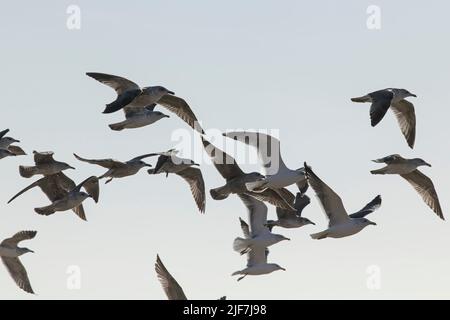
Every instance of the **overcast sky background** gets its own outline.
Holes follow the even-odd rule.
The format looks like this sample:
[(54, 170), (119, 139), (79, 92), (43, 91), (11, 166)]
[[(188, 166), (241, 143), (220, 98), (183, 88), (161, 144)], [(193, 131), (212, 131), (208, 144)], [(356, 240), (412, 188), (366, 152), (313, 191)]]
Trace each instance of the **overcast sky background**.
[[(29, 295), (18, 289), (4, 268), (0, 267), (0, 297), (8, 299), (166, 299), (153, 269), (157, 252), (190, 299), (215, 299), (226, 294), (230, 299), (399, 298), (450, 298), (449, 224), (440, 220), (405, 181), (396, 176), (372, 176), (368, 171), (380, 167), (369, 160), (397, 152), (406, 157), (421, 157), (434, 166), (422, 170), (434, 181), (445, 216), (449, 215), (449, 102), (449, 3), (442, 1), (431, 4), (418, 1), (282, 1), (161, 1), (108, 2), (104, 1), (48, 1), (44, 4), (31, 1), (15, 1), (2, 4), (0, 28), (2, 43), (1, 77), (2, 111), (0, 129), (11, 128), (10, 135), (21, 140), (26, 152), (53, 150), (57, 160), (70, 162), (78, 170), (67, 173), (77, 182), (104, 169), (76, 161), (71, 152), (94, 158), (113, 157), (123, 161), (144, 153), (168, 150), (176, 144), (171, 138), (173, 131), (189, 127), (175, 116), (144, 128), (114, 132), (106, 125), (122, 120), (123, 114), (102, 115), (104, 105), (115, 98), (114, 92), (84, 75), (88, 71), (106, 72), (127, 77), (142, 85), (163, 85), (187, 100), (206, 129), (279, 129), (283, 157), (288, 167), (299, 168), (305, 160), (342, 198), (349, 212), (357, 211), (377, 194), (382, 194), (383, 206), (369, 218), (379, 224), (349, 238), (314, 241), (308, 235), (325, 229), (328, 224), (311, 190), (312, 203), (303, 213), (318, 225), (290, 230), (276, 229), (293, 240), (273, 246), (268, 259), (288, 269), (265, 276), (249, 277), (238, 283), (231, 273), (245, 267), (246, 259), (232, 251), (232, 239), (241, 234), (238, 217), (246, 217), (246, 209), (237, 197), (215, 202), (207, 194), (206, 215), (199, 214), (186, 183), (176, 176), (150, 176), (145, 172), (101, 186), (100, 203), (84, 202), (89, 222), (84, 222), (70, 212), (45, 217), (35, 214), (32, 208), (48, 204), (48, 199), (38, 190), (30, 191), (7, 206), (7, 199), (34, 180), (19, 177), (17, 166), (32, 164), (32, 156), (0, 160), (1, 239), (21, 230), (38, 230), (37, 238), (22, 244), (36, 251), (21, 258), (37, 296)], [(410, 151), (390, 111), (376, 128), (370, 128), (368, 104), (352, 104), (349, 98), (387, 87), (403, 87), (416, 94), (417, 136), (415, 149)], [(68, 30), (66, 8), (73, 3), (81, 8), (81, 30)], [(368, 30), (366, 7), (374, 4), (381, 8), (381, 30)], [(208, 190), (225, 182), (210, 164), (201, 165)], [(74, 265), (81, 269), (81, 289), (67, 289), (67, 268)], [(382, 287), (375, 291), (367, 287), (368, 266), (379, 266)], [(257, 170), (259, 166), (246, 164), (244, 170)], [(275, 217), (275, 208), (269, 207), (270, 216)]]

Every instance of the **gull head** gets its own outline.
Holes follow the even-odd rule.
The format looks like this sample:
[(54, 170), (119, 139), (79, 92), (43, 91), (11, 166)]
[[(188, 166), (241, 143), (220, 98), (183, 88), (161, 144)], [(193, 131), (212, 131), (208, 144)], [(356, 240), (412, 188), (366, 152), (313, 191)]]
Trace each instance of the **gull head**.
[(22, 255), (26, 253), (34, 253), (34, 251), (28, 248), (18, 248), (18, 251), (20, 255)]
[(20, 143), (20, 140), (17, 140), (11, 137), (4, 137), (1, 139), (2, 143), (3, 144), (8, 145), (8, 146), (14, 143)]
[(316, 225), (316, 224), (307, 218), (301, 217), (300, 216), (300, 221), (302, 225), (302, 226), (311, 224), (312, 225)]
[(159, 111), (154, 111), (152, 114), (153, 116), (159, 120), (159, 119), (166, 118), (170, 118), (170, 116), (163, 113)]
[(405, 89), (398, 89), (398, 91), (396, 93), (397, 96), (402, 99), (409, 97), (417, 97), (416, 95), (412, 93)]
[(418, 166), (426, 166), (431, 167), (431, 164), (430, 164), (424, 160), (420, 158), (417, 158), (413, 159), (414, 163)]
[(66, 163), (62, 162), (61, 164), (62, 170), (72, 169), (75, 170), (75, 168), (70, 165)]
[(273, 271), (281, 270), (286, 271), (286, 269), (277, 264), (272, 264), (272, 265), (274, 269)]
[(364, 226), (372, 225), (376, 226), (377, 225), (376, 223), (369, 220), (365, 218), (360, 218), (355, 220), (359, 221), (357, 222), (363, 225)]
[(285, 240), (290, 241), (291, 239), (279, 234), (276, 234), (274, 235), (276, 239), (280, 242), (280, 241), (284, 241)]

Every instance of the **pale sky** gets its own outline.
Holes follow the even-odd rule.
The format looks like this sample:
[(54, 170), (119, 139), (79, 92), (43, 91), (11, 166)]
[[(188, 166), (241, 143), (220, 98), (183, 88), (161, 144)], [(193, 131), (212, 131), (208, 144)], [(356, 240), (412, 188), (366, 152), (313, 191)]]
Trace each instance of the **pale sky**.
[[(7, 206), (7, 199), (34, 180), (19, 177), (18, 166), (32, 164), (32, 156), (0, 159), (0, 182), (1, 211), (0, 238), (6, 238), (21, 230), (38, 230), (37, 238), (21, 244), (37, 252), (21, 257), (37, 296), (32, 296), (18, 289), (4, 267), (0, 267), (0, 298), (11, 299), (166, 299), (153, 269), (157, 252), (190, 299), (215, 299), (225, 294), (231, 299), (329, 299), (450, 298), (449, 226), (430, 210), (407, 182), (396, 176), (372, 176), (368, 171), (380, 167), (369, 161), (395, 152), (409, 158), (421, 157), (434, 166), (422, 171), (433, 179), (445, 216), (450, 217), (447, 196), (450, 192), (448, 143), (450, 136), (447, 122), (450, 115), (448, 19), (450, 4), (443, 1), (430, 4), (420, 1), (256, 1), (160, 1), (121, 3), (106, 1), (16, 1), (2, 4), (0, 36), (2, 40), (2, 113), (0, 129), (11, 128), (10, 135), (21, 140), (26, 152), (53, 150), (57, 160), (66, 161), (78, 169), (67, 174), (76, 181), (105, 172), (102, 168), (78, 162), (71, 153), (94, 158), (112, 157), (123, 161), (144, 153), (164, 151), (176, 145), (171, 135), (179, 129), (191, 130), (175, 116), (144, 128), (114, 132), (107, 125), (123, 118), (123, 114), (102, 115), (104, 105), (114, 99), (114, 91), (85, 76), (86, 71), (106, 72), (127, 77), (144, 86), (163, 85), (187, 100), (206, 130), (254, 129), (279, 129), (282, 155), (288, 167), (299, 168), (305, 160), (342, 198), (349, 213), (359, 209), (379, 193), (383, 198), (382, 207), (368, 218), (378, 223), (349, 238), (313, 241), (308, 234), (324, 230), (328, 224), (311, 189), (308, 194), (313, 200), (303, 213), (318, 225), (289, 230), (274, 229), (293, 240), (272, 246), (269, 260), (288, 269), (264, 276), (249, 277), (238, 283), (231, 273), (245, 267), (246, 259), (232, 250), (232, 240), (241, 234), (238, 217), (246, 218), (246, 209), (236, 196), (216, 202), (207, 195), (206, 215), (199, 214), (186, 183), (176, 176), (150, 176), (145, 172), (101, 186), (100, 203), (84, 202), (89, 222), (84, 222), (70, 212), (45, 217), (35, 214), (32, 208), (47, 205), (49, 200), (38, 190), (32, 190)], [(390, 111), (376, 128), (370, 128), (368, 104), (353, 104), (349, 98), (387, 87), (405, 88), (416, 94), (417, 134), (415, 150), (409, 149)], [(201, 162), (207, 190), (225, 183), (213, 166)], [(73, 3), (81, 9), (81, 30), (68, 30), (66, 8)], [(369, 30), (366, 25), (368, 5), (378, 5), (381, 10), (381, 30)], [(67, 269), (75, 265), (81, 272), (81, 288), (69, 290)], [(367, 286), (370, 265), (380, 270), (380, 287), (374, 290)], [(257, 165), (243, 164), (244, 170), (259, 170)], [(269, 207), (269, 216), (274, 219), (276, 209)]]

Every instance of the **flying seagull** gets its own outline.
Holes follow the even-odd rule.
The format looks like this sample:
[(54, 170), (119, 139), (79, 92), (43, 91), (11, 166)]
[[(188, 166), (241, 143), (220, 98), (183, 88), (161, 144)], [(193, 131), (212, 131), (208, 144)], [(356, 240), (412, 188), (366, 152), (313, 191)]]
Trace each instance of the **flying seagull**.
[[(247, 267), (241, 270), (232, 273), (232, 276), (241, 275), (236, 281), (240, 281), (248, 275), (259, 275), (268, 274), (278, 270), (282, 270), (285, 271), (286, 269), (274, 263), (268, 263), (267, 259), (269, 252), (268, 248), (260, 245), (253, 245), (251, 250), (247, 250)], [(241, 228), (246, 239), (249, 239), (268, 232), (268, 228), (264, 226), (266, 222), (262, 220), (260, 215), (260, 219), (251, 220), (251, 227), (249, 227), (247, 223), (240, 219)], [(262, 204), (261, 202), (246, 195), (240, 195), (242, 201), (248, 205), (249, 215), (251, 210), (255, 212), (262, 212), (264, 211), (260, 204)]]
[[(169, 300), (188, 300), (182, 288), (169, 272), (166, 268), (158, 255), (157, 256), (155, 266), (155, 270), (157, 274), (158, 280), (159, 280), (168, 299)], [(225, 296), (218, 300), (226, 300)]]
[[(310, 185), (316, 194), (329, 221), (328, 229), (311, 235), (312, 239), (323, 239), (328, 237), (333, 238), (340, 238), (350, 236), (356, 234), (369, 225), (375, 225), (377, 224), (365, 218), (365, 216), (376, 210), (377, 206), (372, 207), (373, 210), (368, 210), (366, 205), (361, 211), (351, 215), (348, 215), (341, 199), (334, 191), (317, 176), (315, 174), (310, 167), (309, 168), (305, 162), (305, 168), (308, 181)], [(378, 197), (373, 200), (377, 199), (382, 200)]]
[(125, 113), (127, 120), (119, 124), (112, 125), (112, 130), (120, 130), (124, 128), (132, 128), (141, 127), (152, 123), (164, 117), (161, 112), (154, 112), (153, 108), (157, 103), (174, 113), (193, 128), (203, 134), (204, 132), (200, 126), (196, 117), (190, 107), (184, 99), (175, 96), (173, 92), (161, 86), (140, 87), (134, 82), (122, 77), (103, 73), (89, 72), (85, 74), (114, 89), (117, 94), (117, 98), (114, 102), (107, 104), (103, 113), (112, 113), (124, 108)]
[[(294, 201), (294, 205), (295, 211), (276, 208), (276, 211), (278, 220), (267, 220), (267, 226), (270, 231), (276, 226), (286, 228), (298, 228), (310, 224), (314, 225), (316, 224), (307, 218), (302, 217), (302, 212), (305, 207), (310, 204), (310, 198), (306, 194), (299, 192), (296, 196)], [(290, 197), (285, 196), (288, 201), (294, 197), (287, 189), (286, 191), (290, 193)]]
[(364, 96), (350, 99), (354, 102), (359, 102), (361, 103), (368, 102), (372, 103), (370, 109), (370, 115), (372, 127), (376, 126), (383, 118), (389, 108), (393, 111), (402, 132), (410, 148), (414, 147), (416, 131), (416, 119), (414, 105), (404, 98), (411, 97), (416, 97), (416, 95), (411, 93), (407, 90), (403, 89), (387, 88), (387, 89), (376, 91), (368, 94)]
[[(8, 202), (9, 203), (27, 191), (35, 187), (39, 187), (46, 195), (52, 203), (45, 207), (35, 208), (35, 212), (42, 215), (51, 215), (58, 211), (62, 211), (71, 210), (77, 214), (82, 220), (86, 220), (85, 212), (82, 203), (86, 198), (92, 198), (97, 204), (99, 197), (99, 188), (98, 177), (92, 176), (77, 185), (68, 177), (64, 173), (59, 173), (54, 175), (44, 177), (31, 184), (12, 197)], [(81, 191), (81, 188), (85, 188), (86, 192)]]
[(239, 197), (247, 208), (248, 216), (250, 223), (250, 229), (244, 225), (243, 221), (240, 219), (245, 238), (238, 237), (234, 240), (233, 245), (234, 250), (243, 254), (259, 247), (266, 248), (284, 240), (291, 240), (283, 235), (271, 233), (267, 226), (267, 214), (268, 208), (264, 203), (250, 196), (242, 194)]
[(156, 104), (152, 104), (147, 106), (133, 106), (131, 103), (123, 108), (125, 115), (125, 120), (118, 123), (110, 124), (109, 126), (112, 130), (119, 131), (125, 129), (138, 128), (146, 126), (156, 122), (157, 121), (164, 118), (169, 118), (169, 116), (162, 113), (154, 110)]
[(388, 165), (380, 169), (371, 171), (372, 174), (398, 174), (410, 183), (419, 194), (427, 205), (444, 221), (444, 218), (436, 191), (432, 180), (417, 169), (420, 166), (427, 166), (431, 167), (431, 165), (422, 159), (418, 158), (410, 159), (406, 159), (397, 154), (393, 154), (373, 161), (377, 163), (384, 163)]
[(111, 159), (86, 159), (81, 157), (74, 153), (75, 158), (81, 161), (100, 166), (104, 168), (108, 169), (108, 171), (98, 178), (100, 179), (105, 178), (110, 178), (104, 184), (111, 182), (115, 178), (121, 178), (134, 175), (141, 169), (145, 167), (150, 167), (152, 166), (141, 160), (154, 155), (152, 154), (147, 154), (136, 157), (128, 161), (124, 162), (119, 161)]
[(290, 203), (289, 203), (275, 190), (268, 188), (261, 192), (254, 192), (247, 189), (246, 184), (250, 182), (260, 181), (266, 178), (259, 173), (255, 172), (249, 173), (244, 173), (236, 162), (234, 158), (214, 146), (202, 136), (202, 140), (204, 148), (212, 160), (215, 167), (226, 181), (224, 186), (213, 189), (210, 190), (211, 197), (216, 200), (221, 200), (226, 198), (231, 194), (247, 194), (261, 201), (266, 201), (273, 205), (286, 209), (295, 210)]
[(204, 180), (200, 169), (192, 167), (200, 165), (189, 159), (183, 159), (176, 156), (176, 152), (173, 150), (166, 151), (168, 152), (155, 153), (155, 155), (159, 155), (157, 163), (154, 169), (149, 169), (148, 174), (156, 174), (165, 173), (167, 178), (169, 173), (173, 173), (181, 177), (189, 184), (191, 192), (197, 205), (197, 206), (201, 213), (205, 213), (205, 201), (206, 201)]
[(25, 151), (24, 151), (21, 147), (17, 146), (11, 144), (18, 143), (21, 141), (11, 137), (5, 136), (9, 131), (9, 129), (6, 129), (0, 132), (0, 159), (10, 156), (15, 156), (26, 155)]
[(18, 247), (18, 243), (25, 240), (33, 239), (37, 233), (36, 231), (23, 231), (16, 233), (13, 237), (3, 240), (0, 244), (0, 256), (3, 262), (9, 273), (19, 288), (29, 293), (35, 294), (32, 288), (25, 268), (19, 259), (20, 256), (24, 254), (29, 252), (33, 253), (33, 251), (27, 248)]
[(38, 174), (46, 176), (53, 175), (68, 169), (75, 169), (75, 168), (64, 162), (55, 161), (53, 157), (54, 153), (52, 152), (41, 152), (33, 151), (34, 157), (35, 166), (19, 166), (19, 172), (22, 177), (29, 178), (33, 176)]
[(264, 133), (256, 132), (237, 131), (224, 133), (223, 135), (254, 147), (257, 149), (258, 156), (262, 165), (262, 173), (267, 177), (262, 181), (250, 184), (252, 191), (265, 190), (266, 188), (279, 189), (296, 183), (299, 189), (303, 189), (307, 183), (305, 175), (304, 168), (301, 168), (294, 170), (287, 168), (281, 156), (280, 147), (280, 141), (270, 135)]

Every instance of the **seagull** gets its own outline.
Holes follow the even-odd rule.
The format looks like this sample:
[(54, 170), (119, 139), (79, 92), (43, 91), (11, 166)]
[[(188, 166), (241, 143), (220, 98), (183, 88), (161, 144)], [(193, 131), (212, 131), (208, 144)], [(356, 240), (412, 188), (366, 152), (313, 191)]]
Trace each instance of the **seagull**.
[(119, 124), (113, 124), (111, 129), (116, 130), (120, 130), (126, 128), (135, 128), (144, 126), (152, 123), (164, 117), (162, 113), (156, 113), (153, 109), (157, 103), (174, 113), (193, 128), (203, 134), (204, 132), (200, 126), (195, 115), (185, 100), (176, 96), (175, 93), (161, 86), (140, 87), (134, 82), (122, 77), (103, 73), (88, 72), (86, 75), (114, 89), (117, 94), (117, 98), (114, 102), (107, 104), (103, 113), (112, 113), (124, 108), (125, 113), (127, 120)]
[(390, 107), (396, 117), (401, 130), (410, 148), (414, 147), (416, 131), (416, 119), (414, 105), (404, 98), (411, 97), (418, 97), (405, 89), (388, 88), (383, 90), (375, 91), (364, 96), (350, 99), (354, 102), (364, 103), (365, 102), (371, 102), (370, 115), (372, 127), (376, 126), (383, 118), (389, 108)]
[(19, 288), (29, 293), (34, 294), (34, 292), (31, 286), (26, 270), (19, 259), (19, 256), (29, 252), (34, 253), (31, 249), (18, 247), (18, 243), (22, 241), (32, 239), (36, 236), (37, 232), (35, 231), (22, 231), (17, 233), (13, 237), (3, 240), (0, 244), (0, 256), (3, 262), (9, 273)]
[(329, 221), (328, 229), (318, 233), (311, 234), (311, 238), (315, 239), (334, 238), (340, 238), (350, 236), (356, 234), (369, 225), (375, 225), (377, 224), (365, 218), (369, 214), (378, 208), (380, 206), (373, 206), (371, 210), (364, 207), (361, 211), (354, 214), (348, 215), (345, 209), (341, 199), (333, 190), (318, 177), (315, 174), (310, 167), (309, 168), (305, 162), (305, 168), (307, 176), (308, 182), (315, 192)]
[[(267, 220), (267, 226), (271, 232), (272, 228), (276, 226), (286, 228), (298, 228), (310, 224), (314, 225), (316, 224), (307, 218), (301, 216), (303, 210), (310, 202), (310, 198), (305, 194), (299, 191), (295, 198), (294, 205), (295, 211), (287, 210), (279, 208), (276, 208), (276, 211), (278, 220)], [(295, 197), (288, 191), (291, 195), (291, 198)], [(289, 198), (285, 197), (287, 198), (289, 202)]]
[(237, 131), (235, 132), (229, 132), (222, 134), (225, 136), (234, 139), (251, 146), (255, 147), (257, 150), (258, 156), (262, 165), (262, 174), (264, 174), (266, 178), (262, 181), (251, 183), (248, 185), (252, 191), (261, 191), (267, 188), (278, 189), (291, 185), (295, 183), (300, 190), (307, 184), (305, 175), (304, 168), (301, 168), (294, 170), (287, 168), (281, 156), (280, 147), (280, 141), (268, 134), (256, 132)]
[[(182, 288), (169, 272), (166, 268), (158, 255), (157, 256), (155, 266), (155, 270), (157, 274), (158, 279), (160, 282), (167, 296), (168, 300), (188, 300)], [(221, 300), (226, 300), (226, 295), (218, 299)]]
[(268, 188), (261, 192), (257, 192), (249, 191), (246, 186), (246, 183), (264, 180), (266, 178), (259, 173), (255, 172), (249, 173), (244, 173), (232, 157), (213, 145), (202, 136), (202, 141), (206, 151), (212, 160), (215, 167), (226, 181), (224, 186), (213, 189), (210, 190), (211, 197), (216, 200), (221, 200), (226, 198), (231, 194), (248, 194), (261, 201), (266, 201), (273, 205), (286, 209), (294, 210), (291, 204), (286, 201), (280, 194), (278, 191)]
[[(267, 259), (269, 252), (268, 248), (263, 246), (257, 245), (259, 246), (253, 246), (252, 249), (247, 251), (247, 267), (241, 270), (232, 273), (232, 276), (243, 275), (236, 280), (240, 281), (248, 275), (259, 275), (268, 274), (278, 270), (286, 271), (286, 269), (274, 263), (267, 263)], [(246, 239), (249, 239), (253, 236), (257, 236), (258, 233), (265, 233), (269, 230), (264, 226), (265, 222), (263, 221), (255, 225), (256, 229), (251, 230), (247, 223), (241, 219), (240, 220), (241, 228)], [(260, 203), (253, 202), (257, 206), (250, 210), (261, 211), (262, 207), (260, 206), (261, 202), (245, 195), (241, 195), (241, 200), (250, 205), (254, 200)], [(252, 221), (256, 223), (256, 219)]]
[[(86, 198), (92, 198), (97, 204), (99, 197), (99, 187), (98, 178), (94, 176), (88, 178), (78, 185), (77, 185), (68, 177), (62, 173), (44, 177), (31, 184), (12, 197), (8, 202), (9, 203), (27, 191), (37, 186), (44, 192), (52, 203), (48, 206), (39, 208), (35, 208), (35, 212), (42, 215), (51, 215), (58, 211), (62, 211), (71, 210), (79, 216), (82, 220), (86, 220), (84, 209), (82, 203)], [(81, 188), (85, 188), (86, 192), (81, 191)]]
[(29, 178), (33, 176), (38, 174), (46, 176), (56, 174), (65, 170), (71, 169), (75, 169), (75, 168), (64, 162), (55, 161), (53, 157), (54, 153), (52, 152), (41, 152), (33, 151), (34, 157), (35, 166), (19, 166), (19, 172), (22, 177)]
[(152, 104), (147, 106), (133, 106), (131, 103), (123, 108), (125, 115), (126, 120), (118, 123), (110, 124), (109, 126), (112, 130), (119, 131), (125, 129), (138, 128), (146, 126), (164, 118), (169, 118), (170, 116), (158, 111), (154, 111), (156, 104)]
[(436, 191), (434, 186), (432, 180), (417, 169), (420, 166), (427, 166), (431, 167), (431, 165), (422, 159), (418, 158), (410, 159), (406, 159), (397, 154), (393, 154), (380, 159), (372, 160), (377, 163), (384, 163), (388, 165), (380, 169), (371, 171), (372, 174), (398, 174), (410, 183), (419, 194), (427, 205), (444, 221), (444, 218)]
[(152, 154), (147, 154), (140, 156), (134, 158), (128, 161), (124, 162), (119, 161), (111, 159), (100, 159), (96, 160), (92, 159), (86, 159), (81, 157), (74, 153), (75, 158), (83, 162), (98, 165), (109, 170), (98, 178), (100, 179), (105, 178), (110, 178), (104, 183), (106, 184), (110, 182), (115, 178), (121, 178), (129, 176), (134, 175), (141, 169), (144, 167), (151, 167), (151, 165), (144, 162), (142, 159), (152, 156)]
[(241, 254), (241, 255), (259, 247), (266, 248), (284, 240), (291, 240), (283, 235), (271, 233), (267, 226), (267, 214), (268, 208), (264, 203), (250, 196), (242, 194), (239, 197), (247, 208), (251, 228), (245, 227), (246, 223), (241, 220), (241, 227), (244, 233), (245, 238), (237, 237), (233, 243), (233, 249)]
[(200, 165), (189, 159), (183, 159), (176, 156), (176, 153), (173, 149), (166, 152), (156, 153), (153, 155), (159, 155), (157, 163), (154, 169), (149, 169), (148, 174), (156, 174), (165, 173), (167, 178), (169, 173), (173, 173), (181, 177), (189, 184), (191, 192), (197, 205), (197, 206), (201, 213), (205, 213), (205, 201), (206, 201), (204, 180), (200, 169), (192, 167)]
[(19, 143), (20, 141), (15, 139), (11, 137), (5, 136), (9, 131), (9, 129), (6, 129), (0, 132), (0, 159), (10, 156), (15, 156), (26, 155), (25, 151), (21, 148), (22, 147), (11, 145), (14, 143)]

